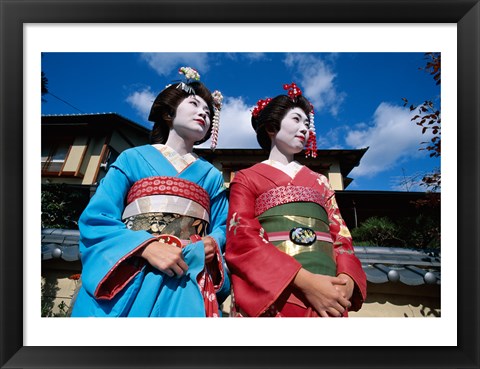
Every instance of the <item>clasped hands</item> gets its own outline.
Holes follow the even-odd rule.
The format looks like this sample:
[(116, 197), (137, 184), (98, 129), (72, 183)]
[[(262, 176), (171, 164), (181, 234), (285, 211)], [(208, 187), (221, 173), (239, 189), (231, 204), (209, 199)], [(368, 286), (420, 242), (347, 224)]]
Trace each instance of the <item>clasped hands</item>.
[[(152, 241), (140, 251), (139, 255), (146, 260), (150, 265), (169, 276), (179, 278), (185, 275), (188, 270), (188, 266), (184, 259), (181, 246), (175, 244), (167, 243), (160, 239), (161, 240)], [(216, 245), (212, 237), (206, 236), (208, 237), (201, 238), (204, 244), (205, 256), (205, 262), (207, 263), (214, 259)]]
[(353, 293), (354, 283), (351, 277), (346, 274), (340, 274), (336, 277), (317, 274), (312, 273), (302, 268), (297, 274), (293, 282), (296, 287), (303, 293), (305, 297), (320, 316), (325, 317), (333, 316), (340, 317), (351, 305), (350, 299)]

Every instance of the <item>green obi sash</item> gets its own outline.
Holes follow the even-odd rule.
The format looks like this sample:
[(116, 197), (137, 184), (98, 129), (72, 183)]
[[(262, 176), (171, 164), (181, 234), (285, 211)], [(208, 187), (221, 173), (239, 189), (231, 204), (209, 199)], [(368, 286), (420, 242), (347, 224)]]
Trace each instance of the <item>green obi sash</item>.
[[(313, 273), (334, 276), (336, 275), (336, 265), (334, 259), (333, 246), (333, 242), (330, 235), (328, 217), (326, 211), (318, 204), (310, 202), (295, 202), (272, 207), (257, 217), (268, 236), (270, 242), (282, 251), (294, 257), (297, 261), (301, 263), (303, 268)], [(307, 245), (299, 243), (296, 237), (291, 237), (291, 230), (299, 227), (301, 231), (307, 229), (307, 232), (311, 230), (315, 231), (316, 235), (316, 241), (311, 244)]]

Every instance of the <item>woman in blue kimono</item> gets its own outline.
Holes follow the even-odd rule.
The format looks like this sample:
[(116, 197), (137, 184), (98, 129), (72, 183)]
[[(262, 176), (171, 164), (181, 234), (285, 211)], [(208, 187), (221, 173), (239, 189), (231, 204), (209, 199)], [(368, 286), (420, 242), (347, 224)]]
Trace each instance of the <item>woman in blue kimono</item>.
[(218, 307), (229, 294), (230, 285), (223, 258), (228, 204), (222, 174), (209, 163), (192, 152), (194, 146), (212, 137), (212, 149), (216, 144), (218, 129), (218, 118), (222, 97), (218, 90), (212, 94), (199, 80), (199, 75), (194, 69), (183, 67), (179, 72), (187, 77), (187, 81), (168, 86), (157, 97), (152, 106), (149, 118), (154, 124), (151, 135), (151, 144), (125, 150), (112, 165), (79, 220), (81, 261), (83, 266), (81, 287), (72, 312), (73, 317), (87, 316), (106, 317), (215, 317), (220, 315)]

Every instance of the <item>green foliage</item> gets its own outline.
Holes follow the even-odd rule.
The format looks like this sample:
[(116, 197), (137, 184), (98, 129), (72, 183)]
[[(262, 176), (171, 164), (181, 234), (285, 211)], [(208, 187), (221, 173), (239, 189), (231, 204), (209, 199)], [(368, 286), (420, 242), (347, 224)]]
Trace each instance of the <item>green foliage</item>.
[(41, 317), (66, 317), (67, 315), (68, 306), (66, 304), (63, 300), (57, 306), (58, 312), (54, 313), (53, 311), (55, 307), (54, 298), (58, 292), (59, 288), (57, 282), (50, 279), (45, 279), (45, 283), (42, 283), (41, 290)]
[(352, 237), (356, 240), (367, 242), (370, 242), (370, 246), (398, 246), (400, 240), (397, 238), (399, 231), (398, 226), (393, 223), (388, 217), (371, 217), (364, 221), (361, 226), (353, 229), (352, 232)]
[(56, 313), (53, 312), (53, 306), (50, 305), (52, 304), (42, 302), (42, 306), (41, 317), (67, 317), (67, 313), (68, 307), (66, 303), (62, 300), (57, 306), (59, 311)]
[(439, 220), (427, 215), (420, 214), (414, 217), (410, 217), (403, 219), (400, 223), (400, 230), (399, 237), (405, 240), (406, 246), (416, 248), (440, 248), (440, 224)]
[(78, 229), (77, 221), (81, 213), (87, 204), (89, 199), (88, 191), (74, 188), (64, 184), (46, 184), (42, 185), (41, 200), (41, 218), (42, 228), (55, 228)]
[(381, 246), (419, 248), (440, 248), (440, 221), (432, 216), (420, 214), (413, 217), (406, 217), (395, 223), (387, 217), (372, 217), (367, 219), (358, 227), (351, 230), (355, 245), (362, 246)]

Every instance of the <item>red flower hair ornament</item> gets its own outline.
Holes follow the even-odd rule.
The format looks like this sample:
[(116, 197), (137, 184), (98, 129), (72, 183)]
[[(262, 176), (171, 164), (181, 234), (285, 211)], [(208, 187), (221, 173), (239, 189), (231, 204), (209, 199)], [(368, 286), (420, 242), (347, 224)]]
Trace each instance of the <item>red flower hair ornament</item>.
[[(310, 124), (309, 129), (309, 138), (306, 144), (306, 151), (305, 153), (306, 157), (310, 157), (317, 158), (317, 149), (316, 134), (314, 122), (314, 109), (312, 104), (310, 104), (311, 108), (309, 115), (309, 120)], [(284, 84), (283, 89), (288, 91), (287, 93), (291, 100), (295, 102), (296, 98), (302, 95), (302, 91), (293, 81), (291, 84)], [(258, 100), (256, 105), (252, 111), (252, 116), (257, 117), (260, 113), (270, 102), (273, 98), (267, 98)]]

